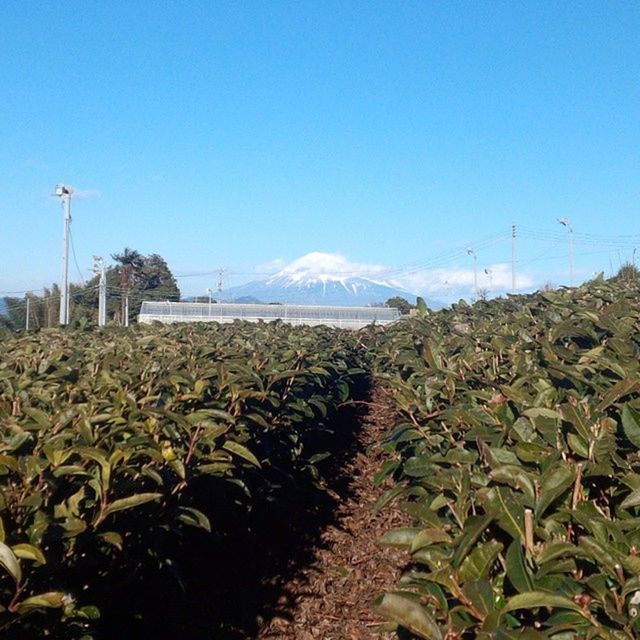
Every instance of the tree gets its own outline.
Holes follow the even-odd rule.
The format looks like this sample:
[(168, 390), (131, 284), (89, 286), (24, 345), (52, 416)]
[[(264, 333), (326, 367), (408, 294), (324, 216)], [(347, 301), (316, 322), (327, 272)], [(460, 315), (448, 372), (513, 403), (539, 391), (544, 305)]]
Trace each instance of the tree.
[(640, 282), (640, 271), (632, 262), (627, 262), (622, 264), (615, 277), (615, 279), (626, 283), (636, 283)]
[(404, 298), (400, 296), (395, 296), (390, 298), (386, 301), (385, 306), (389, 307), (393, 307), (398, 309), (402, 315), (408, 315), (412, 309), (415, 309), (416, 307), (410, 303)]
[(167, 300), (178, 301), (180, 297), (180, 292), (175, 279), (166, 262), (160, 255), (154, 253), (146, 257), (137, 251), (126, 248), (119, 254), (113, 254), (112, 258), (120, 264), (114, 268), (107, 271), (107, 285), (110, 286), (110, 271), (115, 271), (115, 275), (121, 280), (118, 295), (121, 301), (119, 319), (124, 318), (125, 296), (129, 295), (129, 321), (135, 319), (139, 313), (143, 300)]
[(128, 308), (129, 301), (128, 296), (130, 288), (135, 282), (135, 280), (143, 266), (143, 256), (138, 252), (125, 247), (124, 251), (120, 254), (112, 254), (112, 259), (119, 263), (119, 271), (121, 286), (121, 312), (120, 317), (124, 318), (125, 314), (129, 313)]
[(54, 326), (58, 324), (59, 318), (60, 290), (55, 283), (50, 289), (45, 287), (41, 296), (33, 293), (27, 293), (24, 298), (6, 297), (2, 299), (3, 304), (0, 313), (0, 325), (15, 330), (26, 328), (27, 298), (29, 302), (29, 326), (34, 329)]
[[(158, 253), (145, 256), (126, 247), (122, 253), (112, 255), (118, 264), (107, 269), (106, 274), (108, 299), (107, 304), (107, 319), (119, 323), (123, 317), (123, 303), (126, 293), (129, 297), (129, 319), (134, 321), (140, 311), (143, 300), (180, 300), (180, 292), (175, 279), (164, 259)], [(99, 276), (94, 276), (86, 284), (70, 284), (70, 323), (98, 323), (98, 292)], [(60, 289), (55, 283), (50, 289), (44, 288), (42, 296), (28, 293), (30, 327), (41, 328), (56, 326), (59, 322)], [(26, 313), (26, 298), (4, 298), (4, 308), (0, 313), (0, 326), (5, 326), (15, 330), (24, 328)]]

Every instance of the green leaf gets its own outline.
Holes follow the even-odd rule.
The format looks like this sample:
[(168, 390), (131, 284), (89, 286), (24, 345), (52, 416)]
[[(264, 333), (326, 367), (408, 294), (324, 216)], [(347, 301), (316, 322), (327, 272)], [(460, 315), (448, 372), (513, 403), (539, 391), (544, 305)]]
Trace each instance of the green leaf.
[(105, 517), (110, 514), (138, 506), (162, 498), (162, 493), (141, 493), (116, 500), (108, 505), (104, 512)]
[(565, 463), (558, 463), (551, 468), (551, 471), (542, 478), (540, 496), (536, 506), (536, 516), (540, 517), (544, 514), (545, 510), (573, 484), (575, 477), (575, 468)]
[(48, 592), (29, 597), (19, 603), (16, 608), (19, 613), (25, 613), (31, 610), (43, 608), (60, 608), (64, 606), (67, 596), (62, 592)]
[(32, 407), (27, 407), (22, 411), (30, 417), (35, 421), (42, 427), (50, 427), (51, 423), (49, 418), (47, 414), (43, 411), (39, 409)]
[(625, 404), (622, 411), (622, 419), (623, 429), (628, 439), (635, 447), (640, 448), (640, 412), (639, 412), (628, 404)]
[(583, 458), (588, 459), (589, 457), (589, 449), (588, 445), (583, 438), (575, 433), (569, 433), (567, 437), (567, 442), (572, 450)]
[(452, 542), (452, 538), (447, 533), (441, 529), (435, 528), (427, 528), (419, 531), (414, 537), (411, 544), (410, 550), (412, 553), (421, 548), (437, 543), (445, 543), (449, 544)]
[(579, 613), (588, 620), (592, 619), (588, 611), (583, 610), (579, 605), (567, 597), (551, 593), (539, 591), (531, 591), (519, 594), (510, 598), (501, 610), (501, 616), (512, 611), (522, 609), (530, 609), (542, 607), (566, 609)]
[(46, 560), (44, 555), (40, 549), (30, 544), (22, 543), (21, 544), (13, 545), (12, 550), (18, 558), (33, 560), (42, 564), (46, 564)]
[(255, 456), (249, 449), (242, 445), (234, 441), (229, 440), (224, 443), (223, 448), (228, 451), (244, 459), (249, 462), (256, 467), (261, 468), (261, 464)]
[(14, 579), (17, 584), (20, 584), (22, 577), (21, 567), (18, 559), (10, 547), (4, 543), (0, 543), (0, 565), (4, 567)]
[(633, 491), (621, 502), (620, 507), (626, 509), (640, 505), (640, 488)]
[(486, 616), (492, 613), (495, 609), (495, 596), (491, 584), (486, 580), (479, 580), (466, 584), (463, 588), (463, 592), (469, 599), (477, 610)]
[(530, 573), (526, 566), (524, 555), (522, 551), (522, 546), (520, 540), (513, 540), (508, 549), (505, 558), (507, 569), (507, 577), (516, 590), (521, 593), (532, 591), (534, 586)]
[(506, 484), (514, 488), (522, 491), (530, 502), (535, 501), (535, 489), (533, 481), (529, 474), (520, 466), (508, 464), (497, 467), (490, 472), (490, 477), (497, 482)]
[(612, 404), (624, 396), (637, 390), (640, 383), (637, 379), (631, 378), (625, 378), (617, 383), (604, 395), (602, 400), (598, 406), (598, 411), (602, 412)]
[(616, 566), (618, 562), (612, 553), (613, 549), (607, 547), (596, 540), (596, 539), (589, 536), (581, 536), (578, 542), (579, 547), (585, 551), (590, 559), (599, 567), (606, 570), (611, 577), (616, 577)]
[(435, 622), (418, 602), (394, 593), (386, 593), (381, 601), (376, 608), (381, 615), (395, 622), (420, 638), (427, 640), (443, 640), (442, 634), (439, 628)]
[(96, 620), (100, 618), (100, 610), (96, 606), (88, 605), (77, 609), (76, 613), (81, 617), (92, 620)]
[(486, 529), (494, 518), (494, 514), (487, 514), (480, 516), (471, 516), (466, 520), (462, 534), (455, 540), (456, 549), (451, 561), (452, 566), (458, 567), (467, 555), (469, 550)]
[(381, 545), (402, 548), (410, 548), (414, 540), (421, 530), (417, 528), (396, 528), (384, 533), (381, 537), (379, 541)]
[(97, 535), (106, 542), (120, 550), (122, 550), (123, 542), (123, 538), (119, 533), (112, 531), (108, 531)]
[(460, 576), (463, 581), (475, 581), (487, 577), (499, 554), (503, 548), (503, 544), (495, 540), (491, 540), (476, 547), (464, 560), (460, 568)]
[(572, 424), (583, 439), (588, 442), (591, 438), (591, 430), (584, 416), (572, 404), (566, 403), (561, 406), (560, 409), (563, 419)]
[(211, 531), (211, 525), (209, 520), (206, 515), (197, 509), (189, 507), (180, 507), (181, 514), (177, 518), (186, 524), (203, 529), (210, 533)]

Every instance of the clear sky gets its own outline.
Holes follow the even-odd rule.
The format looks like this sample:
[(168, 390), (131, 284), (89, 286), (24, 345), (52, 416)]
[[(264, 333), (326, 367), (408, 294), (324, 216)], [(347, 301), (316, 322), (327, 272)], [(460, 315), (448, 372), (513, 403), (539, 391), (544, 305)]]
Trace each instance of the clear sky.
[[(479, 271), (491, 270), (495, 290), (507, 284), (510, 241), (481, 244), (487, 237), (508, 236), (512, 219), (523, 229), (517, 247), (522, 288), (568, 281), (566, 232), (556, 218), (569, 217), (575, 232), (575, 279), (616, 268), (640, 243), (640, 4), (636, 2), (276, 2), (14, 1), (0, 4), (0, 188), (0, 291), (37, 289), (59, 279), (62, 221), (60, 205), (50, 194), (58, 181), (75, 186), (79, 193), (73, 205), (73, 236), (79, 266), (86, 278), (93, 254), (110, 255), (126, 246), (163, 255), (178, 276), (228, 268), (227, 285), (237, 284), (314, 251), (342, 254), (360, 272), (362, 264), (387, 267), (399, 282), (436, 294), (446, 287), (470, 290), (472, 261), (464, 246), (476, 248)], [(183, 293), (201, 293), (214, 277), (179, 278)]]

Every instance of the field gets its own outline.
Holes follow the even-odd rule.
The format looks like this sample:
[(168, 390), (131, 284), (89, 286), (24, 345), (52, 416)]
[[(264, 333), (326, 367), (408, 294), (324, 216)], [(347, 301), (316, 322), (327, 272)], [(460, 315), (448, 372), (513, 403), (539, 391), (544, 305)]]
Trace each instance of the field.
[[(290, 605), (290, 623), (272, 625), (280, 591), (290, 581), (318, 550), (336, 513), (352, 527), (349, 541), (333, 536), (335, 561), (335, 573), (353, 593), (357, 566), (343, 567), (350, 557), (369, 556), (371, 590), (371, 599), (338, 612), (367, 620), (351, 637), (486, 638), (634, 638), (640, 628), (640, 467), (640, 305), (637, 285), (598, 279), (578, 289), (512, 297), (431, 313), (422, 306), (417, 316), (386, 328), (372, 327), (359, 332), (247, 324), (95, 330), (52, 330), (4, 336), (0, 345), (0, 510), (0, 626), (7, 637), (90, 637), (319, 638), (318, 623), (295, 621), (312, 605)], [(350, 503), (340, 488), (357, 472), (362, 493)], [(375, 496), (375, 510), (364, 504), (362, 496)], [(325, 600), (337, 598), (324, 580)], [(387, 529), (370, 529), (367, 515)], [(364, 546), (375, 531), (374, 546)]]

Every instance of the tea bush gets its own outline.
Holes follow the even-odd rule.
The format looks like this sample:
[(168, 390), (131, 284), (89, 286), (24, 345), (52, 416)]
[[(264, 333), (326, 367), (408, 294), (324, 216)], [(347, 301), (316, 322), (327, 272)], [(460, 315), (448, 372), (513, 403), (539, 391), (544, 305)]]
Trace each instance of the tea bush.
[(270, 495), (276, 483), (304, 478), (321, 482), (316, 465), (332, 452), (321, 448), (331, 438), (331, 419), (363, 373), (356, 366), (359, 354), (352, 335), (325, 328), (293, 328), (284, 324), (256, 325), (238, 323), (224, 326), (140, 327), (127, 332), (115, 329), (99, 331), (44, 330), (34, 334), (2, 337), (0, 352), (0, 629), (30, 638), (50, 634), (72, 637), (91, 633), (92, 620), (100, 615), (91, 596), (115, 575), (134, 576), (149, 565), (162, 567), (173, 560), (166, 555), (166, 540), (189, 526), (215, 532), (216, 524), (210, 505), (228, 498), (220, 483), (235, 486), (234, 498), (248, 511), (257, 497)]
[(462, 302), (445, 311), (431, 314), (422, 307), (422, 315), (370, 335), (376, 370), (400, 416), (385, 446), (391, 456), (377, 480), (392, 477), (396, 484), (379, 499), (378, 509), (394, 499), (412, 516), (413, 526), (387, 532), (381, 542), (409, 550), (412, 562), (395, 591), (386, 594), (377, 604), (379, 611), (396, 624), (402, 637), (442, 638), (636, 638), (640, 629), (640, 291), (600, 278), (580, 288), (478, 303), (471, 307)]

